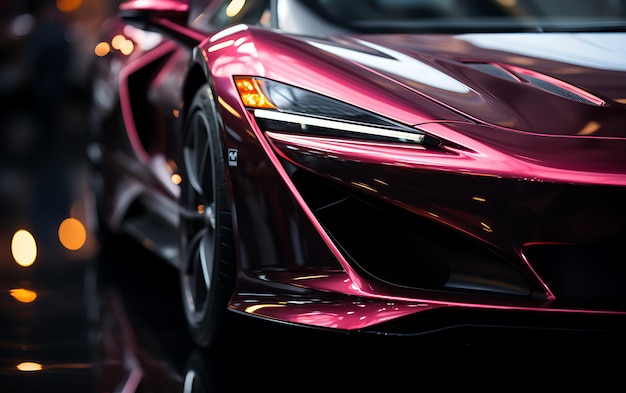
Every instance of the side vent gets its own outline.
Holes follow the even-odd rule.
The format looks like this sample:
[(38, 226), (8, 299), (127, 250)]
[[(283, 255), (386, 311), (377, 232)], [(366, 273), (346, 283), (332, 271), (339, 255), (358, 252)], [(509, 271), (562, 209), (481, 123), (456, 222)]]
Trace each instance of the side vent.
[(515, 66), (503, 64), (485, 63), (469, 63), (467, 65), (473, 68), (500, 78), (521, 83), (526, 83), (540, 89), (567, 99), (591, 105), (600, 106), (605, 105), (605, 101), (597, 97), (592, 94), (565, 82), (538, 72)]

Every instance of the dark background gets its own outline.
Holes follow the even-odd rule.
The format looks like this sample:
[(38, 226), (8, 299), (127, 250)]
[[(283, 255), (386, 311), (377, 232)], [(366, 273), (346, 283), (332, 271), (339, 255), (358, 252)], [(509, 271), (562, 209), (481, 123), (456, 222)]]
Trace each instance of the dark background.
[[(598, 391), (623, 390), (626, 343), (623, 336), (577, 332), (549, 332), (466, 328), (424, 336), (404, 338), (357, 336), (297, 329), (233, 316), (234, 340), (211, 352), (195, 348), (186, 331), (179, 295), (177, 272), (123, 237), (102, 248), (94, 235), (93, 199), (86, 156), (89, 133), (89, 103), (92, 93), (88, 69), (98, 37), (98, 28), (115, 10), (115, 2), (98, 0), (58, 1), (69, 10), (61, 13), (53, 1), (1, 0), (0, 78), (0, 392), (125, 392), (192, 392), (184, 382), (195, 376), (196, 391), (325, 391), (343, 389), (370, 391), (427, 391), (475, 388), (506, 391), (525, 389), (541, 390), (589, 387)], [(62, 247), (56, 234), (60, 223), (69, 216), (81, 220), (87, 231), (87, 241), (75, 252)], [(20, 229), (29, 230), (37, 244), (37, 258), (31, 267), (18, 266), (12, 254), (11, 238)], [(36, 299), (27, 303), (11, 295), (20, 289), (36, 294)], [(29, 361), (42, 367), (37, 371), (20, 371), (18, 365)]]

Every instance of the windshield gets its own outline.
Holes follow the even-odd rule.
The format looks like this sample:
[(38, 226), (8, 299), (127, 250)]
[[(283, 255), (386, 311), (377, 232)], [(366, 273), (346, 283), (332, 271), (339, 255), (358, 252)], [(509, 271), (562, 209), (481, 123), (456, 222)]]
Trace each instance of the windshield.
[[(626, 0), (357, 0), (299, 0), (301, 4), (314, 14), (318, 24), (310, 24), (310, 34), (320, 34), (313, 29), (319, 29), (324, 26), (365, 33), (398, 32), (445, 32), (449, 33), (507, 31), (626, 31)], [(293, 4), (294, 0), (281, 0)], [(281, 9), (279, 5), (279, 18), (281, 18)], [(292, 4), (292, 9), (300, 8)]]

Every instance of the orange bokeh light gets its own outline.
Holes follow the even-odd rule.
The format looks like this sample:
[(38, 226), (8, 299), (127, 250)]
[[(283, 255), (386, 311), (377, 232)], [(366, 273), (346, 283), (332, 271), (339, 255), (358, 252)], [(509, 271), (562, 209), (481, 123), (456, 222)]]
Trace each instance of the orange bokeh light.
[(70, 12), (74, 11), (80, 7), (84, 1), (80, 0), (57, 0), (56, 3), (58, 9), (64, 12)]
[(69, 250), (77, 250), (83, 247), (86, 241), (87, 236), (85, 227), (80, 221), (74, 218), (66, 218), (60, 225), (58, 231), (59, 240), (63, 246)]
[(10, 295), (14, 298), (20, 302), (25, 303), (30, 303), (34, 301), (37, 297), (37, 293), (33, 291), (22, 288), (16, 288), (10, 290)]

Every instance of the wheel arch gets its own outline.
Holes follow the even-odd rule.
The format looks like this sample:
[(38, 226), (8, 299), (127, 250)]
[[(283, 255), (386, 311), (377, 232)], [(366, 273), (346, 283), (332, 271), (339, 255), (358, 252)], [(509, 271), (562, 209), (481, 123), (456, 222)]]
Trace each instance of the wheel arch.
[(192, 56), (189, 69), (183, 85), (182, 97), (184, 102), (182, 118), (186, 118), (190, 105), (197, 90), (205, 83), (211, 83), (210, 73), (209, 73), (207, 64), (200, 48), (194, 47), (192, 52)]

